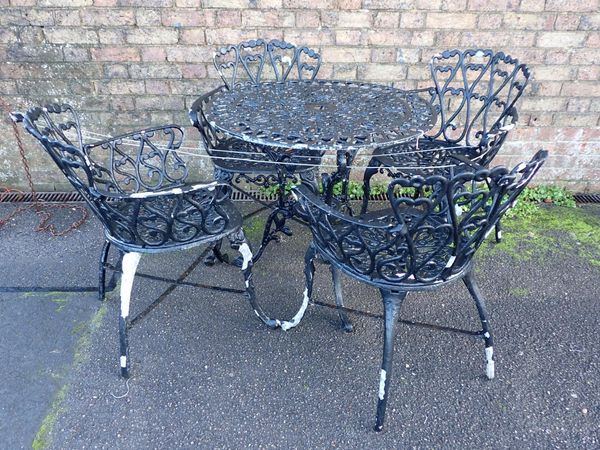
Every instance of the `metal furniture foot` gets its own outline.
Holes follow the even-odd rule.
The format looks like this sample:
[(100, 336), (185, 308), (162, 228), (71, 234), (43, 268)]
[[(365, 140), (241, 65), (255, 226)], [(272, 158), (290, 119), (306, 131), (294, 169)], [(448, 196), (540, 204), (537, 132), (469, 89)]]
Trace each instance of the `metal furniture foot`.
[(99, 279), (98, 296), (98, 300), (103, 301), (105, 297), (105, 290), (106, 288), (105, 284), (106, 270), (106, 264), (111, 244), (109, 240), (105, 240), (103, 247), (101, 251), (99, 267)]
[(340, 274), (339, 270), (330, 265), (331, 274), (334, 287), (335, 298), (336, 304), (336, 308), (344, 331), (349, 333), (353, 331), (353, 327), (352, 323), (344, 310), (343, 296), (341, 284)]
[(129, 378), (128, 363), (129, 350), (128, 347), (128, 322), (131, 294), (134, 279), (138, 264), (141, 257), (140, 253), (130, 252), (124, 254), (122, 264), (122, 276), (120, 293), (121, 301), (119, 323), (120, 349), (120, 364), (121, 376), (125, 378)]

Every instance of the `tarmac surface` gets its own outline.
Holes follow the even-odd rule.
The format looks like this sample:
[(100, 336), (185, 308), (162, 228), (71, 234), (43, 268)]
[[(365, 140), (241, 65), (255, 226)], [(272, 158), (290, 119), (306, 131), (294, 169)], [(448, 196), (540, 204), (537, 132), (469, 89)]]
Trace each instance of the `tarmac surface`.
[[(496, 379), (486, 380), (482, 339), (437, 329), (399, 323), (394, 358), (394, 376), (384, 432), (373, 432), (383, 333), (382, 310), (378, 291), (343, 276), (346, 306), (369, 314), (350, 313), (355, 332), (343, 333), (334, 309), (310, 304), (301, 325), (289, 331), (268, 330), (255, 316), (241, 292), (244, 280), (236, 267), (221, 264), (210, 268), (198, 263), (203, 248), (142, 257), (132, 295), (130, 342), (131, 380), (124, 382), (118, 372), (118, 288), (108, 293), (105, 303), (97, 301), (98, 258), (103, 239), (99, 223), (92, 218), (76, 231), (60, 238), (32, 231), (37, 221), (33, 213), (25, 213), (0, 230), (0, 436), (1, 449), (31, 448), (34, 438), (37, 448), (280, 448), (600, 448), (600, 276), (598, 268), (579, 256), (559, 248), (542, 258), (519, 262), (500, 252), (477, 260), (476, 278), (488, 305), (495, 338)], [(294, 236), (270, 245), (253, 272), (259, 300), (272, 315), (289, 319), (300, 305), (304, 288), (303, 257), (309, 238), (308, 230), (293, 224)], [(478, 331), (477, 311), (465, 287), (459, 283), (436, 291), (410, 294), (401, 310), (402, 319)], [(318, 264), (314, 296), (318, 302), (334, 303), (329, 267)], [(143, 274), (175, 279), (195, 263), (195, 267), (185, 281), (229, 288), (227, 292), (152, 280)], [(248, 225), (251, 241), (259, 238), (257, 222)], [(57, 222), (69, 223), (63, 213), (57, 213)], [(0, 205), (0, 218), (9, 208)]]

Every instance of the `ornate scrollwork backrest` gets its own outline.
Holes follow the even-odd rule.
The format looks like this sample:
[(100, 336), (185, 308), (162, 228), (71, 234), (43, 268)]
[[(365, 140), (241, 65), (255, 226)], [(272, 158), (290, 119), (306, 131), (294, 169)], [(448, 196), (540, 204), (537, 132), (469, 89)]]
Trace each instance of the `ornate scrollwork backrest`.
[(491, 49), (470, 49), (465, 51), (453, 50), (445, 51), (433, 57), (430, 64), (431, 73), (436, 93), (434, 103), (439, 115), (439, 126), (429, 135), (433, 138), (442, 137), (449, 142), (472, 146), (486, 146), (494, 134), (501, 132), (501, 128), (509, 124), (505, 122), (510, 118), (516, 121), (516, 112), (515, 105), (528, 82), (530, 74), (528, 67), (503, 52), (494, 53)]
[(283, 82), (289, 79), (312, 80), (316, 77), (321, 63), (321, 56), (315, 51), (307, 47), (297, 47), (291, 43), (274, 39), (267, 43), (262, 39), (257, 39), (223, 47), (216, 52), (214, 62), (216, 68), (228, 89), (233, 89), (242, 84), (257, 84), (264, 80)]
[(50, 156), (74, 187), (87, 198), (89, 194), (89, 189), (93, 182), (93, 177), (90, 168), (91, 163), (85, 152), (79, 120), (77, 114), (71, 106), (64, 104), (54, 104), (43, 107), (35, 107), (30, 109), (25, 113), (12, 113), (13, 119), (23, 123), (26, 130), (39, 141), (43, 148)]
[(99, 142), (92, 143), (85, 146), (86, 153), (90, 159), (94, 185), (97, 190), (114, 193), (126, 193), (151, 192), (184, 184), (188, 174), (188, 170), (186, 164), (176, 152), (182, 144), (184, 134), (182, 128), (172, 125), (147, 129), (140, 132), (134, 132)]
[(427, 285), (443, 281), (465, 269), (470, 263), (475, 252), (503, 214), (507, 211), (547, 158), (547, 152), (540, 150), (528, 164), (521, 164), (511, 171), (501, 167), (465, 173), (449, 178), (438, 175), (426, 177), (416, 176), (394, 179), (387, 189), (392, 211), (356, 218), (341, 213), (328, 206), (305, 186), (298, 189), (303, 216), (308, 222), (313, 234), (315, 244), (341, 267), (358, 276), (375, 284), (398, 285)]
[(241, 84), (256, 84), (260, 82), (264, 66), (267, 59), (267, 45), (263, 39), (257, 39), (239, 43), (235, 45), (229, 45), (218, 49), (213, 58), (214, 64), (222, 79), (228, 89), (232, 90)]

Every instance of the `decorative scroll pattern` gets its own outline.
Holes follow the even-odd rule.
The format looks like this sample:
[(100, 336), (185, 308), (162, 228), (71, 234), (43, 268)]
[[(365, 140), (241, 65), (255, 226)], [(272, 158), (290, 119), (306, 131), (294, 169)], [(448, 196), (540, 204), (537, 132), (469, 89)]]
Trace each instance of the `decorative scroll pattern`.
[(426, 177), (417, 176), (395, 179), (390, 183), (387, 194), (392, 208), (354, 218), (334, 210), (328, 206), (306, 186), (298, 188), (299, 200), (314, 237), (314, 243), (321, 254), (336, 266), (361, 280), (379, 287), (408, 289), (440, 283), (460, 275), (468, 268), (475, 252), (487, 234), (514, 203), (517, 197), (539, 169), (547, 157), (547, 152), (540, 150), (528, 164), (521, 164), (511, 171), (502, 167), (462, 173), (451, 178), (438, 175)]
[(178, 126), (158, 127), (131, 133), (93, 144), (82, 143), (79, 121), (70, 105), (52, 105), (44, 108), (34, 108), (23, 114), (19, 114), (27, 131), (40, 141), (43, 147), (77, 190), (81, 193), (104, 226), (108, 238), (123, 250), (138, 251), (160, 251), (169, 248), (187, 246), (205, 241), (213, 241), (233, 231), (241, 225), (241, 217), (229, 200), (231, 188), (225, 184), (186, 185), (187, 168), (175, 150), (181, 146), (183, 133)]
[(297, 149), (328, 150), (332, 149), (349, 150), (364, 147), (374, 147), (404, 142), (413, 139), (432, 127), (436, 119), (431, 104), (414, 92), (408, 92), (385, 86), (354, 82), (315, 81), (264, 82), (258, 85), (245, 85), (231, 91), (223, 90), (215, 92), (205, 105), (204, 115), (211, 127), (239, 140), (259, 145)]

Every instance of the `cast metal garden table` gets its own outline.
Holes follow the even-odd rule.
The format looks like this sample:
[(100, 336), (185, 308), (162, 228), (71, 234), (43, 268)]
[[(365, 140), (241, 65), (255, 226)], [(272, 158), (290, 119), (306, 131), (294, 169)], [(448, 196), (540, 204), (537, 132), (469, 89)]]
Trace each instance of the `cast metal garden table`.
[[(302, 164), (318, 167), (314, 155), (335, 154), (337, 169), (324, 179), (326, 196), (330, 202), (334, 183), (341, 181), (346, 185), (352, 163), (359, 152), (369, 152), (416, 140), (434, 125), (437, 117), (429, 98), (422, 97), (420, 91), (407, 91), (388, 86), (351, 81), (314, 80), (310, 81), (295, 80), (284, 82), (265, 82), (243, 85), (234, 90), (220, 89), (207, 96), (200, 106), (208, 127), (228, 138), (237, 140), (242, 145), (251, 145), (266, 149), (274, 164), (286, 165), (292, 157), (295, 165)], [(244, 157), (243, 152), (236, 152), (235, 157)], [(290, 216), (283, 213), (283, 220)], [(292, 215), (292, 207), (287, 207)]]

